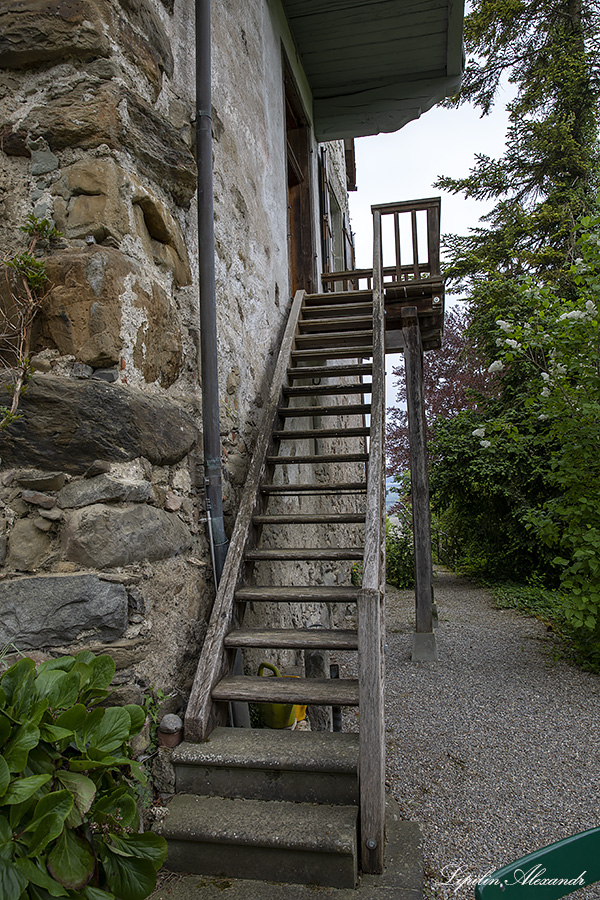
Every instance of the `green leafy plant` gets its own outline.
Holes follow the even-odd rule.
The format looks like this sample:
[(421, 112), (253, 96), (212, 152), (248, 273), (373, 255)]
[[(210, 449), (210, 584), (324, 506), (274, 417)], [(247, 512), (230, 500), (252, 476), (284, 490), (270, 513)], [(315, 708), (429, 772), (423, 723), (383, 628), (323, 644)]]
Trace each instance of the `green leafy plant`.
[(386, 578), (389, 583), (399, 588), (408, 588), (414, 586), (414, 552), (412, 524), (410, 514), (403, 510), (400, 514), (400, 519), (396, 522), (386, 518)]
[(36, 247), (50, 244), (62, 236), (48, 219), (38, 219), (31, 213), (21, 229), (30, 239), (26, 250), (2, 261), (7, 288), (6, 295), (8, 301), (0, 305), (0, 360), (9, 376), (5, 385), (11, 398), (10, 405), (0, 405), (0, 431), (21, 417), (17, 413), (20, 397), (32, 374), (29, 357), (32, 326), (43, 300), (48, 280), (44, 261), (35, 255)]
[[(412, 525), (409, 514), (403, 513), (400, 523), (386, 518), (386, 581), (390, 584), (400, 588), (408, 588), (414, 586), (414, 557)], [(351, 583), (356, 586), (361, 586), (363, 574), (363, 564), (361, 560), (353, 564), (351, 571)]]
[(99, 706), (107, 697), (116, 666), (110, 657), (84, 651), (75, 656), (65, 656), (36, 665), (32, 659), (24, 657), (7, 670), (0, 680), (0, 895), (3, 900), (49, 900), (62, 897), (77, 900), (144, 900), (155, 887), (156, 873), (166, 857), (166, 841), (153, 833), (138, 833), (139, 823), (134, 784), (147, 781), (141, 764), (132, 759), (128, 741), (144, 727), (145, 713), (140, 706), (106, 707)]

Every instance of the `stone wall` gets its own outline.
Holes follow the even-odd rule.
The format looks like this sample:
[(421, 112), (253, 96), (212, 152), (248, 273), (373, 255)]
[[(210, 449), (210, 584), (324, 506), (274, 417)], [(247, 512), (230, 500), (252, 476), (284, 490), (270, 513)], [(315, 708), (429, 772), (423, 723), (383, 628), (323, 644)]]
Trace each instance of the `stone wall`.
[[(58, 245), (43, 250), (49, 287), (31, 337), (34, 376), (20, 402), (21, 418), (0, 435), (0, 643), (45, 654), (87, 647), (110, 650), (118, 661), (117, 683), (124, 699), (135, 702), (154, 686), (173, 694), (172, 709), (180, 709), (193, 675), (213, 595), (203, 502), (201, 444), (202, 413), (198, 368), (197, 249), (193, 141), (193, 0), (3, 0), (0, 10), (0, 250), (7, 257), (24, 247), (20, 227), (30, 214), (50, 220), (63, 235)], [(224, 0), (213, 4), (213, 114), (217, 288), (225, 508), (228, 528), (232, 526), (290, 301), (287, 264), (287, 194), (281, 45), (283, 41), (305, 99), (306, 88), (279, 5), (265, 0)], [(0, 278), (0, 309), (11, 305), (7, 281)]]

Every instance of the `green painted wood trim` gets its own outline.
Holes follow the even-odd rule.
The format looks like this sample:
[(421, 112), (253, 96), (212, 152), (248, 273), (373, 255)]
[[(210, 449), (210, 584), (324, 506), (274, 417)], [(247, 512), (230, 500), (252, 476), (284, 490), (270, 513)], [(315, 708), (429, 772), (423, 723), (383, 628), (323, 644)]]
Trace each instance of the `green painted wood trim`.
[(447, 55), (446, 73), (448, 77), (458, 76), (461, 79), (464, 67), (464, 45), (463, 38), (464, 16), (464, 0), (448, 0), (448, 22)]
[(461, 75), (386, 85), (346, 96), (314, 100), (314, 119), (317, 139), (323, 141), (397, 131), (410, 121), (416, 119), (445, 97), (456, 93), (461, 83)]
[[(595, 828), (560, 841), (532, 853), (491, 874), (478, 884), (475, 891), (476, 900), (529, 900), (534, 897), (540, 900), (558, 900), (583, 886), (600, 881), (600, 828)], [(550, 884), (554, 880), (562, 883)]]

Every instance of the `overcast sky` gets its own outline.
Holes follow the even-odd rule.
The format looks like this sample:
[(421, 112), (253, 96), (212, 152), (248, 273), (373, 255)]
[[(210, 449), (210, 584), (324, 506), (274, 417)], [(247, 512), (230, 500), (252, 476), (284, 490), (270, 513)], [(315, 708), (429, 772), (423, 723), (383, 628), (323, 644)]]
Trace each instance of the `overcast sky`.
[[(396, 133), (356, 139), (357, 191), (350, 194), (351, 220), (356, 242), (357, 267), (366, 268), (372, 266), (372, 217), (370, 207), (374, 204), (441, 196), (441, 233), (467, 233), (490, 205), (441, 192), (432, 186), (438, 176), (443, 175), (458, 177), (466, 175), (473, 164), (476, 152), (495, 157), (502, 155), (507, 121), (504, 105), (501, 100), (489, 116), (481, 118), (478, 112), (467, 106), (454, 109), (434, 108)], [(391, 371), (398, 359), (390, 355), (387, 359), (387, 406), (395, 405), (395, 391)]]

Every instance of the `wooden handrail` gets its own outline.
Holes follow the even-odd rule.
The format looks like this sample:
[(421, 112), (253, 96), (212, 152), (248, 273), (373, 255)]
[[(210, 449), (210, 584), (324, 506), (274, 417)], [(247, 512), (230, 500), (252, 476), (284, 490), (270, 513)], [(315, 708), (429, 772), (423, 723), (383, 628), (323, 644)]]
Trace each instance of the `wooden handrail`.
[(282, 341), (269, 393), (237, 516), (217, 594), (214, 602), (185, 717), (185, 738), (189, 741), (204, 741), (217, 724), (224, 724), (212, 700), (212, 691), (217, 682), (227, 673), (228, 660), (223, 641), (231, 629), (234, 618), (234, 596), (241, 578), (244, 554), (252, 538), (252, 520), (258, 500), (258, 491), (266, 465), (274, 428), (287, 380), (286, 374), (291, 352), (298, 327), (298, 321), (305, 291), (298, 291), (295, 295)]
[(385, 750), (383, 653), (385, 626), (384, 608), (385, 584), (385, 338), (383, 287), (381, 257), (381, 215), (374, 211), (373, 319), (373, 347), (372, 396), (367, 487), (363, 579), (358, 601), (360, 735), (360, 777), (361, 855), (363, 872), (376, 874), (383, 871), (385, 827)]
[[(373, 216), (378, 215), (380, 223), (384, 216), (392, 215), (393, 219), (394, 241), (394, 264), (381, 266), (382, 277), (385, 287), (408, 284), (414, 287), (423, 282), (430, 286), (433, 280), (442, 282), (440, 263), (440, 216), (441, 202), (440, 198), (429, 198), (420, 200), (403, 201), (372, 206)], [(372, 288), (373, 269), (355, 269), (322, 273), (322, 281), (325, 290), (332, 289), (340, 282), (343, 290), (358, 289), (361, 282), (365, 282), (368, 289)], [(412, 246), (412, 261), (403, 263), (401, 257), (401, 230), (400, 217), (403, 213), (410, 218), (410, 246)], [(417, 216), (418, 212), (426, 212), (427, 260), (419, 262), (419, 238), (417, 224)]]

